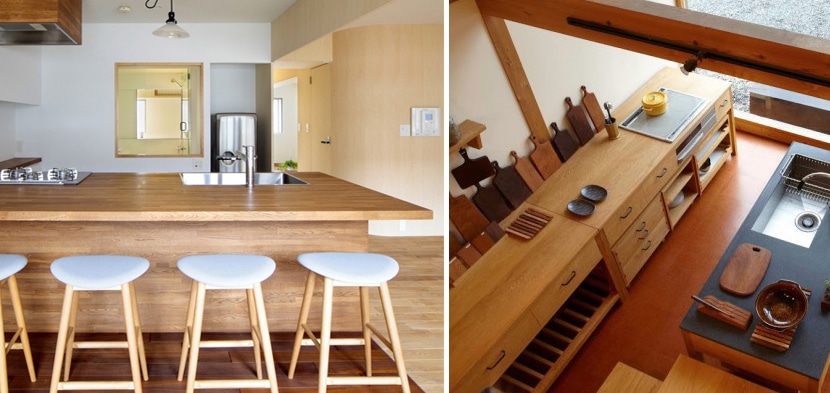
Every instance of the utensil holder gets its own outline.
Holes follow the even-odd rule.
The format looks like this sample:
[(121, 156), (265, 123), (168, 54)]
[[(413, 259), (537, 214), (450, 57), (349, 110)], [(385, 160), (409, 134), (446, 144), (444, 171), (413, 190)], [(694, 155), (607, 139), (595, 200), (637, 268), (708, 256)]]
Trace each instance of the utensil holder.
[(609, 140), (615, 140), (619, 138), (620, 134), (618, 126), (615, 119), (613, 117), (609, 119), (605, 119), (605, 128), (609, 136)]

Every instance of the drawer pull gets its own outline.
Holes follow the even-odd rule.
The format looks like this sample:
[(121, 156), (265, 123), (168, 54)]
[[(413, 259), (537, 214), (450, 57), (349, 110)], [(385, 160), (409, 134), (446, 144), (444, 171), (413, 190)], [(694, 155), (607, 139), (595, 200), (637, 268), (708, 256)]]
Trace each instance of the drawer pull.
[(650, 230), (646, 229), (641, 237), (639, 237), (640, 240), (644, 239), (649, 235), (649, 231)]
[(661, 173), (655, 177), (660, 178), (661, 178), (665, 176), (668, 170), (668, 168), (667, 167), (663, 167)]
[(650, 241), (649, 239), (648, 243), (645, 248), (642, 248), (642, 251), (646, 251), (647, 250), (651, 247), (652, 243), (651, 239)]
[(575, 270), (572, 270), (570, 277), (568, 278), (566, 282), (562, 283), (561, 286), (565, 286), (569, 285), (571, 281), (575, 278), (576, 274)]
[(492, 370), (496, 368), (501, 361), (505, 358), (506, 354), (507, 353), (503, 350), (501, 350), (499, 358), (490, 366), (486, 367), (487, 370)]
[(728, 103), (728, 99), (724, 99), (722, 104), (720, 106), (721, 108), (725, 107)]
[(640, 226), (636, 231), (637, 232), (641, 232), (644, 228), (645, 230), (645, 228), (647, 224), (645, 221), (643, 221)]
[(625, 214), (619, 217), (620, 219), (624, 219), (628, 217), (633, 211), (633, 207), (629, 206)]

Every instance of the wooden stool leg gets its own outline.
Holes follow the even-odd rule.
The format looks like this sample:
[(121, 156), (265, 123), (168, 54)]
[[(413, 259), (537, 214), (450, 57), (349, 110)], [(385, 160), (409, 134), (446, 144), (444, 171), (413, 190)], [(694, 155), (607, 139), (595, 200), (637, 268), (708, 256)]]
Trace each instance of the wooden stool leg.
[(257, 310), (252, 289), (246, 289), (246, 295), (248, 306), (249, 322), (251, 327), (251, 331), (256, 367), (257, 379), (262, 379), (262, 371), (261, 362), (259, 329), (261, 328), (258, 325)]
[(318, 393), (325, 393), (327, 389), (327, 385), (330, 351), (333, 293), (333, 280), (324, 277), (323, 306), (320, 351), (320, 366), (318, 384)]
[(16, 278), (13, 274), (8, 280), (12, 303), (15, 315), (17, 326), (20, 333), (20, 338), (23, 349), (25, 359), (30, 377), (31, 382), (36, 382), (36, 375), (33, 362), (30, 344), (28, 336), (28, 330), (25, 321), (21, 300)]
[(191, 336), (194, 319), (194, 313), (196, 305), (197, 288), (197, 284), (194, 280), (191, 285), (191, 291), (187, 309), (186, 324), (184, 331), (184, 335), (182, 343), (182, 348), (178, 373), (177, 380), (182, 381), (189, 351), (191, 343)]
[(410, 393), (409, 383), (404, 362), (400, 338), (398, 332), (387, 283), (383, 282), (379, 287), (380, 296), (389, 334), (389, 338), (392, 345), (392, 349), (399, 376), (400, 376), (403, 393)]
[(303, 338), (305, 334), (305, 325), (307, 321), (316, 280), (317, 275), (309, 270), (299, 318), (296, 332), (294, 345), (288, 373), (288, 378), (293, 379), (302, 343)]
[(8, 392), (8, 377), (6, 349), (7, 344), (9, 347), (13, 344), (11, 342), (7, 343), (5, 339), (5, 328), (2, 319), (2, 313), (0, 313), (0, 332), (3, 336), (3, 346), (2, 350), (0, 354), (0, 392)]
[(270, 336), (265, 308), (264, 300), (260, 283), (256, 283), (253, 288), (254, 300), (260, 335), (260, 339), (264, 355), (271, 393), (278, 393), (277, 381)]
[(144, 347), (143, 332), (141, 326), (138, 304), (134, 285), (131, 281), (129, 284), (130, 294), (132, 301), (132, 307), (138, 347), (138, 353), (144, 382), (149, 380), (148, 370)]
[(63, 364), (62, 360), (66, 349), (66, 342), (69, 324), (70, 315), (73, 303), (74, 291), (72, 286), (66, 284), (64, 299), (59, 326), (57, 342), (50, 385), (50, 393), (56, 393), (58, 388), (61, 372), (61, 368)]
[(370, 320), (370, 311), (368, 287), (361, 286), (359, 287), (360, 299), (361, 323), (361, 328), (363, 333), (364, 345), (364, 353), (366, 366), (366, 376), (372, 376), (372, 359), (371, 355), (372, 333), (371, 329), (369, 328)]
[(66, 345), (66, 349), (64, 369), (64, 381), (68, 381), (70, 373), (72, 359), (74, 347), (75, 335), (76, 331), (75, 331), (79, 298), (78, 291), (73, 291), (68, 330), (68, 337)]
[(135, 393), (142, 393), (142, 377), (138, 349), (139, 345), (137, 341), (139, 339), (136, 335), (136, 324), (133, 303), (133, 299), (131, 287), (131, 283), (121, 284), (121, 288), (125, 319), (125, 327), (127, 338), (132, 378), (134, 386)]
[(206, 292), (206, 284), (197, 281), (197, 293), (194, 312), (194, 321), (192, 331), (192, 335), (190, 347), (190, 355), (187, 378), (186, 393), (194, 393), (200, 342)]

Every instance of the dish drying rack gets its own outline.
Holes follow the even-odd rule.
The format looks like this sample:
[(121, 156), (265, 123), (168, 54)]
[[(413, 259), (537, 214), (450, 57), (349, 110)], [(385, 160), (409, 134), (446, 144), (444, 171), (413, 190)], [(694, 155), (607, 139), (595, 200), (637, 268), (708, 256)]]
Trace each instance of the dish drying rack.
[[(781, 173), (788, 191), (797, 195), (830, 205), (830, 163), (825, 162), (802, 155), (798, 154), (793, 154), (789, 158)], [(802, 180), (804, 177), (814, 173), (825, 173), (829, 176), (821, 176), (810, 179), (806, 182)]]

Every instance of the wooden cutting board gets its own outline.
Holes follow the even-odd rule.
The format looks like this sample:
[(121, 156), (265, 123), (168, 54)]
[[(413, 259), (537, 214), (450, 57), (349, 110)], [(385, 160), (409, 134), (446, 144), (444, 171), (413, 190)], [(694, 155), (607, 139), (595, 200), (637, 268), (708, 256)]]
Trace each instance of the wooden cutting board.
[(461, 188), (464, 189), (476, 184), (482, 180), (494, 175), (495, 173), (488, 157), (484, 156), (474, 159), (470, 159), (467, 154), (466, 149), (460, 149), (459, 152), (465, 161), (462, 164), (452, 170), (453, 175)]
[(515, 209), (523, 203), (532, 193), (519, 175), (514, 166), (509, 166), (502, 169), (497, 162), (493, 160), (493, 166), (496, 172), (493, 180), (493, 184), (501, 193), (510, 205), (512, 209)]
[(515, 162), (514, 166), (517, 172), (522, 179), (531, 191), (534, 191), (540, 187), (544, 180), (530, 161), (526, 158), (518, 156), (517, 151), (511, 151), (510, 155), (514, 158)]
[(595, 128), (595, 132), (598, 132), (604, 128), (605, 120), (605, 116), (595, 94), (587, 91), (586, 86), (580, 86), (583, 94), (582, 105), (586, 110)]
[(549, 141), (541, 141), (534, 135), (530, 135), (530, 139), (536, 148), (530, 153), (530, 159), (542, 178), (546, 179), (552, 175), (561, 165), (561, 162), (556, 155)]
[(489, 225), (490, 221), (484, 215), (466, 195), (462, 195), (458, 197), (454, 197), (450, 194), (449, 203), (449, 216), (450, 220), (464, 240), (469, 242), (476, 238)]
[(472, 199), (475, 204), (488, 219), (492, 221), (500, 222), (509, 215), (512, 211), (506, 200), (502, 196), (500, 192), (493, 186), (483, 187), (477, 184), (477, 191)]
[(580, 147), (579, 143), (569, 130), (566, 129), (560, 130), (556, 122), (551, 123), (551, 127), (555, 133), (553, 139), (553, 147), (559, 158), (564, 164), (578, 149)]
[(736, 249), (731, 256), (721, 276), (719, 281), (721, 289), (726, 292), (734, 295), (744, 297), (751, 295), (756, 291), (766, 272), (770, 262), (771, 256), (771, 252), (764, 248), (748, 243), (742, 243)]
[(585, 108), (580, 105), (574, 105), (569, 97), (566, 97), (565, 101), (568, 107), (567, 116), (581, 145), (584, 145), (589, 142), (594, 135), (596, 130)]

